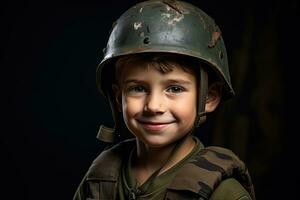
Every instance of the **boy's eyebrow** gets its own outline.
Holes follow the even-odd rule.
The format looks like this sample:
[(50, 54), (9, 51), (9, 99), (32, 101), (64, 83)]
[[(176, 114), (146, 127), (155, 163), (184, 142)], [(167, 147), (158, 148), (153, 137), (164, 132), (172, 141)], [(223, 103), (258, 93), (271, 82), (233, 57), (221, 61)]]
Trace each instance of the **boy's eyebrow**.
[[(184, 84), (188, 85), (193, 83), (192, 82), (188, 80), (182, 79), (167, 79), (163, 81), (163, 83), (174, 84)], [(124, 84), (133, 83), (145, 83), (146, 81), (135, 79), (127, 79), (129, 80), (125, 80), (124, 83)]]
[(192, 84), (192, 82), (188, 80), (182, 79), (168, 79), (165, 81), (164, 82), (168, 83), (172, 83), (177, 84), (175, 83), (180, 84)]
[(133, 83), (142, 83), (146, 82), (141, 80), (135, 79), (127, 79), (129, 80), (125, 80), (124, 83), (124, 84)]

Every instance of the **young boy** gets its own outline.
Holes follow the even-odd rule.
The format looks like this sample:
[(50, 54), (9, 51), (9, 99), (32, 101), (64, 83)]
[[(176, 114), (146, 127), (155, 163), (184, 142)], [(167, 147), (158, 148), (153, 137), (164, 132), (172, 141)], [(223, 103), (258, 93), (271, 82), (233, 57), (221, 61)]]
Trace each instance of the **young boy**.
[[(75, 200), (88, 199), (145, 199), (149, 200), (178, 199), (222, 199), (226, 200), (239, 199), (255, 199), (253, 186), (248, 172), (243, 162), (229, 150), (219, 147), (204, 147), (200, 141), (193, 135), (194, 130), (205, 121), (207, 113), (213, 112), (221, 102), (231, 97), (234, 93), (231, 85), (225, 47), (220, 30), (211, 18), (200, 9), (190, 4), (180, 1), (169, 1), (153, 0), (139, 3), (125, 12), (114, 25), (106, 48), (104, 57), (97, 70), (97, 82), (100, 90), (108, 100), (111, 106), (116, 127), (112, 129), (102, 126), (99, 132), (99, 138), (103, 141), (109, 142), (117, 139), (119, 143), (101, 153), (94, 161), (79, 187), (74, 197)], [(135, 138), (124, 140), (128, 132), (132, 133)], [(125, 122), (126, 127), (121, 126), (121, 122)]]

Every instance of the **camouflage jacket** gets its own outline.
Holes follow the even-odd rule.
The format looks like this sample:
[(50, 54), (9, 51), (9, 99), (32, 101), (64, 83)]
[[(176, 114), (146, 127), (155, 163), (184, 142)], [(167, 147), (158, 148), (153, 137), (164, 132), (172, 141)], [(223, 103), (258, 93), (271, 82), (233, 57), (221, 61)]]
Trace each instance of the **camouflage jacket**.
[[(199, 151), (196, 157), (187, 162), (171, 182), (167, 189), (165, 200), (180, 200), (184, 199), (199, 200), (204, 200), (208, 199), (213, 200), (255, 200), (254, 190), (249, 173), (244, 164), (234, 153), (227, 149), (219, 147), (207, 147)], [(117, 183), (121, 168), (122, 158), (128, 157), (129, 151), (135, 143), (134, 140), (127, 140), (109, 149), (104, 151), (96, 158), (82, 181), (75, 194), (73, 200), (117, 200)]]

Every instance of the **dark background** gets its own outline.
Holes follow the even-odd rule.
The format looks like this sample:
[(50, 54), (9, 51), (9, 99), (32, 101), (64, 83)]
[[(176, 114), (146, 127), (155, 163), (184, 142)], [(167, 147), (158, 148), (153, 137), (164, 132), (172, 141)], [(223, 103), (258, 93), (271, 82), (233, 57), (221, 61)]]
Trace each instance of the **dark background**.
[[(104, 98), (97, 91), (95, 83), (95, 70), (102, 57), (102, 50), (106, 43), (111, 25), (123, 12), (137, 1), (123, 1), (111, 0), (103, 2), (67, 3), (57, 2), (7, 1), (1, 2), (1, 53), (2, 111), (2, 125), (0, 144), (1, 160), (0, 199), (24, 199), (28, 200), (43, 199), (71, 199), (77, 187), (92, 161), (104, 146), (95, 137), (100, 124), (112, 125), (112, 118)], [(297, 75), (299, 64), (299, 38), (298, 1), (220, 1), (199, 1), (190, 1), (213, 17), (221, 29), (227, 48), (233, 83), (237, 96), (220, 107), (205, 126), (206, 135), (200, 135), (206, 145), (220, 145), (230, 148), (242, 158), (249, 168), (256, 188), (257, 199), (276, 199), (280, 196), (287, 200), (297, 193), (298, 158), (296, 154), (297, 144), (295, 135), (299, 132), (297, 128), (297, 120), (292, 120), (292, 113), (299, 105), (294, 96), (299, 93)]]

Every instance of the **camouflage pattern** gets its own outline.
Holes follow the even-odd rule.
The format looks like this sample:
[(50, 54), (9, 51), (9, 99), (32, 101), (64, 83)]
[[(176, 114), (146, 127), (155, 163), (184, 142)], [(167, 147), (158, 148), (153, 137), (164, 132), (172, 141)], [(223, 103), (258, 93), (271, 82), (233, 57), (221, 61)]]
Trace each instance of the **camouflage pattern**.
[[(226, 190), (218, 189), (218, 186), (223, 184), (223, 180), (235, 179), (247, 190), (251, 197), (251, 198), (244, 193), (243, 199), (255, 199), (254, 190), (249, 173), (243, 162), (231, 151), (227, 149), (219, 147), (207, 147), (199, 151), (201, 152), (186, 164), (183, 167), (175, 177), (167, 188), (167, 191), (165, 199), (179, 200), (186, 199), (197, 199), (202, 200), (209, 199), (217, 187), (218, 194), (214, 195), (224, 197), (224, 199), (239, 199), (232, 197), (228, 197)], [(117, 182), (121, 168), (122, 160), (127, 158), (130, 150), (132, 149), (135, 144), (135, 140), (131, 139), (123, 142), (106, 151), (102, 152), (94, 161), (79, 187), (74, 197), (74, 200), (93, 199), (116, 199), (117, 189)]]
[[(244, 188), (248, 191), (252, 199), (255, 200), (255, 196), (254, 189), (251, 179), (250, 175), (245, 165), (231, 150), (220, 147), (212, 146), (201, 150), (199, 154), (190, 162), (186, 164), (177, 176), (180, 177), (185, 177), (186, 181), (195, 181), (193, 190), (200, 195), (204, 199), (209, 199), (209, 198), (214, 190), (221, 182), (221, 181), (229, 178), (233, 178), (240, 182)], [(175, 180), (171, 183), (170, 188), (180, 190), (181, 188), (177, 185), (181, 185), (183, 181), (179, 179), (180, 182), (177, 182), (175, 177)]]

